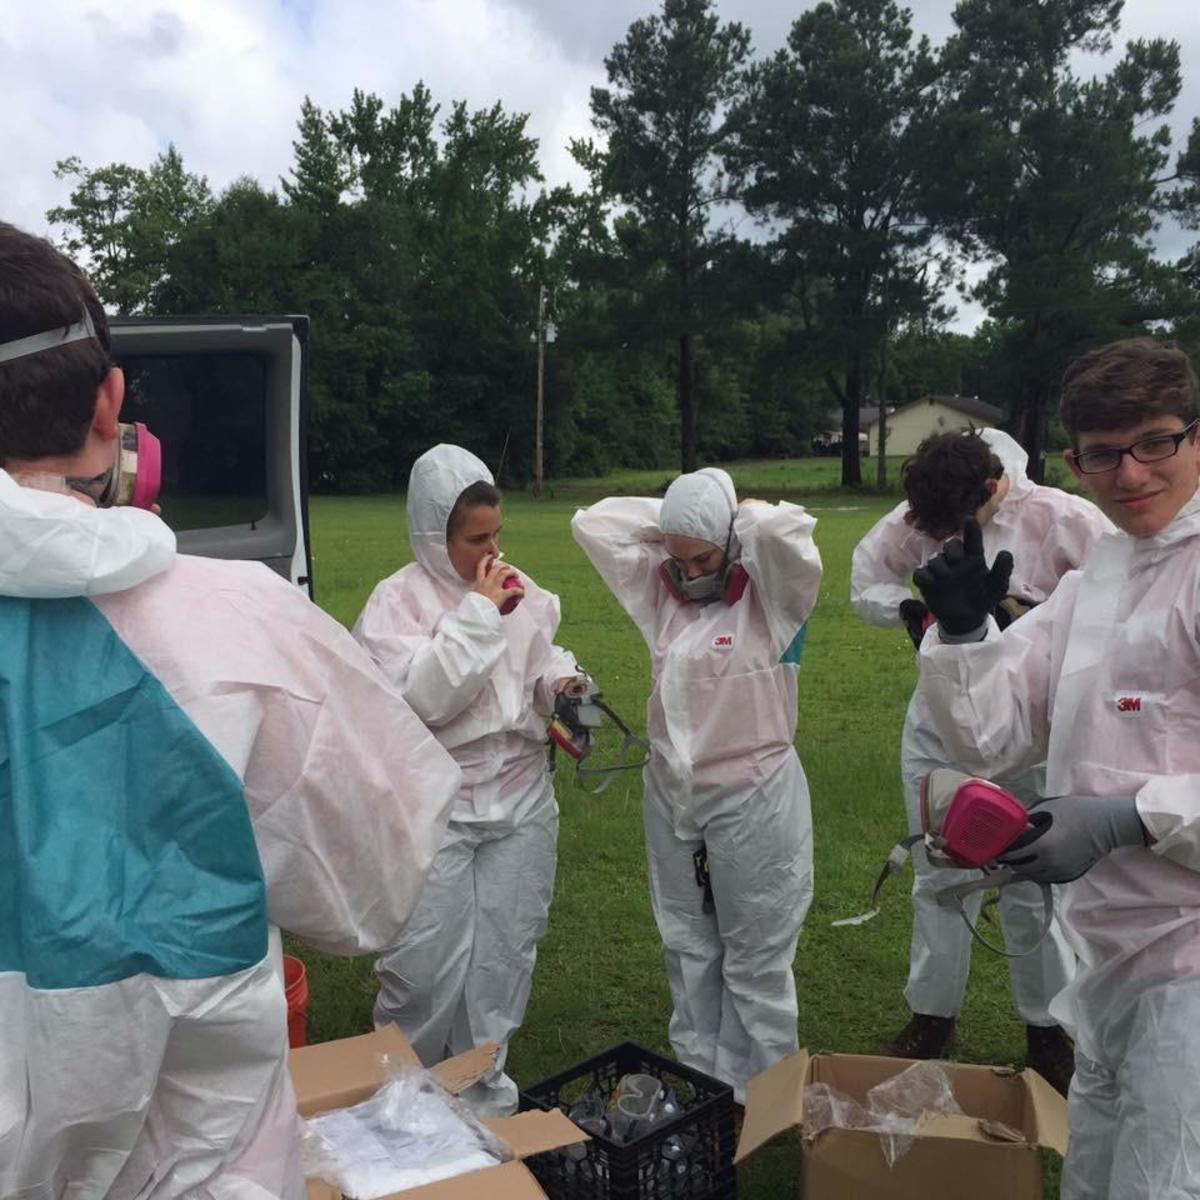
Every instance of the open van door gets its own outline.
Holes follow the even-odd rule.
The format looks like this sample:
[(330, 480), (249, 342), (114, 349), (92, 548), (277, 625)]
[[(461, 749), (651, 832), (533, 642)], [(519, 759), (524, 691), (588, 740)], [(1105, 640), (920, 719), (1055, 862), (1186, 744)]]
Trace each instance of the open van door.
[(127, 387), (120, 420), (144, 422), (162, 444), (162, 516), (176, 532), (181, 553), (260, 561), (312, 594), (307, 501), (306, 439), (308, 318), (304, 316), (229, 316), (219, 317), (122, 318), (111, 321), (113, 359), (125, 372)]

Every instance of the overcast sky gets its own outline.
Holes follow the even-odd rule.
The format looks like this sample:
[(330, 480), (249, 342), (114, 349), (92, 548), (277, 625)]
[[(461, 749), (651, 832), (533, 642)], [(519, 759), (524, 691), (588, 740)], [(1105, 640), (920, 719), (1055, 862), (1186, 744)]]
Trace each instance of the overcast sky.
[[(76, 154), (90, 167), (116, 161), (145, 166), (173, 140), (190, 170), (206, 175), (215, 191), (245, 173), (272, 187), (289, 168), (296, 117), (305, 94), (326, 109), (343, 107), (356, 86), (393, 101), (423, 79), (443, 108), (459, 97), (477, 108), (499, 101), (510, 111), (530, 113), (530, 131), (540, 141), (542, 170), (550, 183), (579, 180), (565, 147), (570, 137), (590, 134), (589, 88), (604, 81), (603, 57), (635, 18), (656, 10), (656, 0), (120, 0), (102, 4), (81, 0), (0, 0), (0, 217), (37, 232), (52, 233), (43, 214), (66, 198), (67, 186), (52, 177), (55, 161)], [(1181, 43), (1184, 88), (1171, 123), (1181, 138), (1200, 111), (1200, 6), (1192, 0), (1127, 0), (1121, 37), (1172, 36)], [(767, 0), (718, 0), (721, 17), (748, 25), (759, 55), (781, 47), (792, 20), (807, 4)], [(913, 0), (916, 29), (939, 43), (952, 29), (951, 0)], [(1160, 233), (1161, 252), (1176, 257), (1195, 237), (1171, 228)], [(977, 315), (964, 308), (955, 324), (969, 328)], [(1080, 64), (1088, 73), (1105, 65), (1091, 57)]]

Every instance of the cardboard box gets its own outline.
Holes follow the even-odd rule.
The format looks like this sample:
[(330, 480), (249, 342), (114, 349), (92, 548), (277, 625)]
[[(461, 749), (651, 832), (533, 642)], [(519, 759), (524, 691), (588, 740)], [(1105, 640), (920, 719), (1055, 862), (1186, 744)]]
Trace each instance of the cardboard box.
[[(300, 1114), (305, 1117), (356, 1104), (370, 1097), (385, 1081), (381, 1054), (420, 1067), (420, 1061), (400, 1031), (391, 1027), (374, 1033), (295, 1049), (289, 1052), (289, 1066)], [(405, 1200), (474, 1200), (485, 1195), (491, 1200), (546, 1200), (544, 1192), (519, 1159), (587, 1140), (587, 1135), (561, 1112), (525, 1112), (509, 1118), (482, 1121), (514, 1152), (516, 1160), (395, 1194)], [(436, 1065), (432, 1070), (449, 1092), (458, 1094), (482, 1076), (494, 1060), (497, 1049), (493, 1043)], [(338, 1189), (320, 1180), (308, 1180), (307, 1200), (341, 1200)]]
[[(878, 1133), (865, 1130), (827, 1129), (814, 1134), (803, 1133), (798, 1168), (805, 1200), (926, 1200), (934, 1194), (941, 1200), (1036, 1200), (1042, 1196), (1041, 1147), (1065, 1154), (1067, 1137), (1067, 1103), (1037, 1072), (947, 1063), (956, 1099), (964, 1116), (929, 1115), (920, 1126), (909, 1151), (888, 1167)], [(821, 1081), (863, 1103), (868, 1089), (912, 1065), (909, 1060), (869, 1056), (810, 1054), (803, 1049), (749, 1081), (744, 1121), (735, 1162), (739, 1162), (786, 1129), (804, 1129), (804, 1087)]]

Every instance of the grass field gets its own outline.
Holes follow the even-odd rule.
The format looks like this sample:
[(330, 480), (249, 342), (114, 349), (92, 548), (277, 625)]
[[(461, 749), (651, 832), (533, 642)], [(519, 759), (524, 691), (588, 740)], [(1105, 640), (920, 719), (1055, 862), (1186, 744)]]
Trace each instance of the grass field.
[[(898, 775), (899, 733), (916, 672), (908, 636), (867, 626), (852, 614), (848, 601), (849, 560), (856, 542), (896, 498), (838, 492), (834, 459), (796, 463), (733, 464), (739, 494), (790, 498), (814, 511), (825, 576), (799, 673), (800, 713), (797, 746), (811, 786), (815, 836), (815, 895), (796, 958), (800, 1043), (814, 1050), (869, 1052), (908, 1018), (903, 998), (909, 930), (908, 875), (890, 885), (881, 916), (863, 928), (833, 929), (830, 921), (862, 910), (880, 863), (906, 826)], [(548, 934), (542, 943), (526, 1023), (510, 1047), (509, 1070), (520, 1083), (534, 1082), (620, 1040), (631, 1038), (668, 1053), (666, 1033), (670, 1002), (645, 884), (640, 815), (640, 779), (616, 782), (598, 799), (576, 790), (565, 767), (555, 781), (561, 812), (558, 878)], [(643, 472), (555, 487), (553, 499), (506, 498), (503, 542), (507, 559), (562, 597), (563, 620), (558, 639), (597, 678), (613, 706), (641, 729), (649, 680), (645, 645), (570, 538), (568, 524), (574, 508), (610, 491), (659, 490), (669, 477), (663, 472)], [(402, 497), (314, 498), (311, 509), (317, 601), (339, 620), (351, 625), (376, 582), (409, 560)], [(958, 1058), (985, 1063), (1020, 1063), (1024, 1052), (1023, 1028), (1011, 1011), (1005, 962), (977, 948), (967, 1003), (959, 1023)], [(369, 960), (337, 961), (300, 948), (312, 975), (311, 1037), (322, 1040), (368, 1030), (375, 985)], [(757, 1200), (796, 1196), (789, 1169), (795, 1147), (785, 1142), (768, 1149), (739, 1171), (740, 1195)]]

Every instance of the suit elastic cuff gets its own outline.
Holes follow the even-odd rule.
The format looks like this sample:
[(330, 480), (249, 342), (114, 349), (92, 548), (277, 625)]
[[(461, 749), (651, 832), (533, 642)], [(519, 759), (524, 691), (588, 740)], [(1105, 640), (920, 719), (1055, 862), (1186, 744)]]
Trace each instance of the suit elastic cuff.
[(940, 641), (944, 644), (967, 644), (982, 641), (986, 637), (988, 626), (986, 618), (976, 629), (962, 634), (953, 634), (948, 632), (942, 624), (938, 623), (938, 632)]

